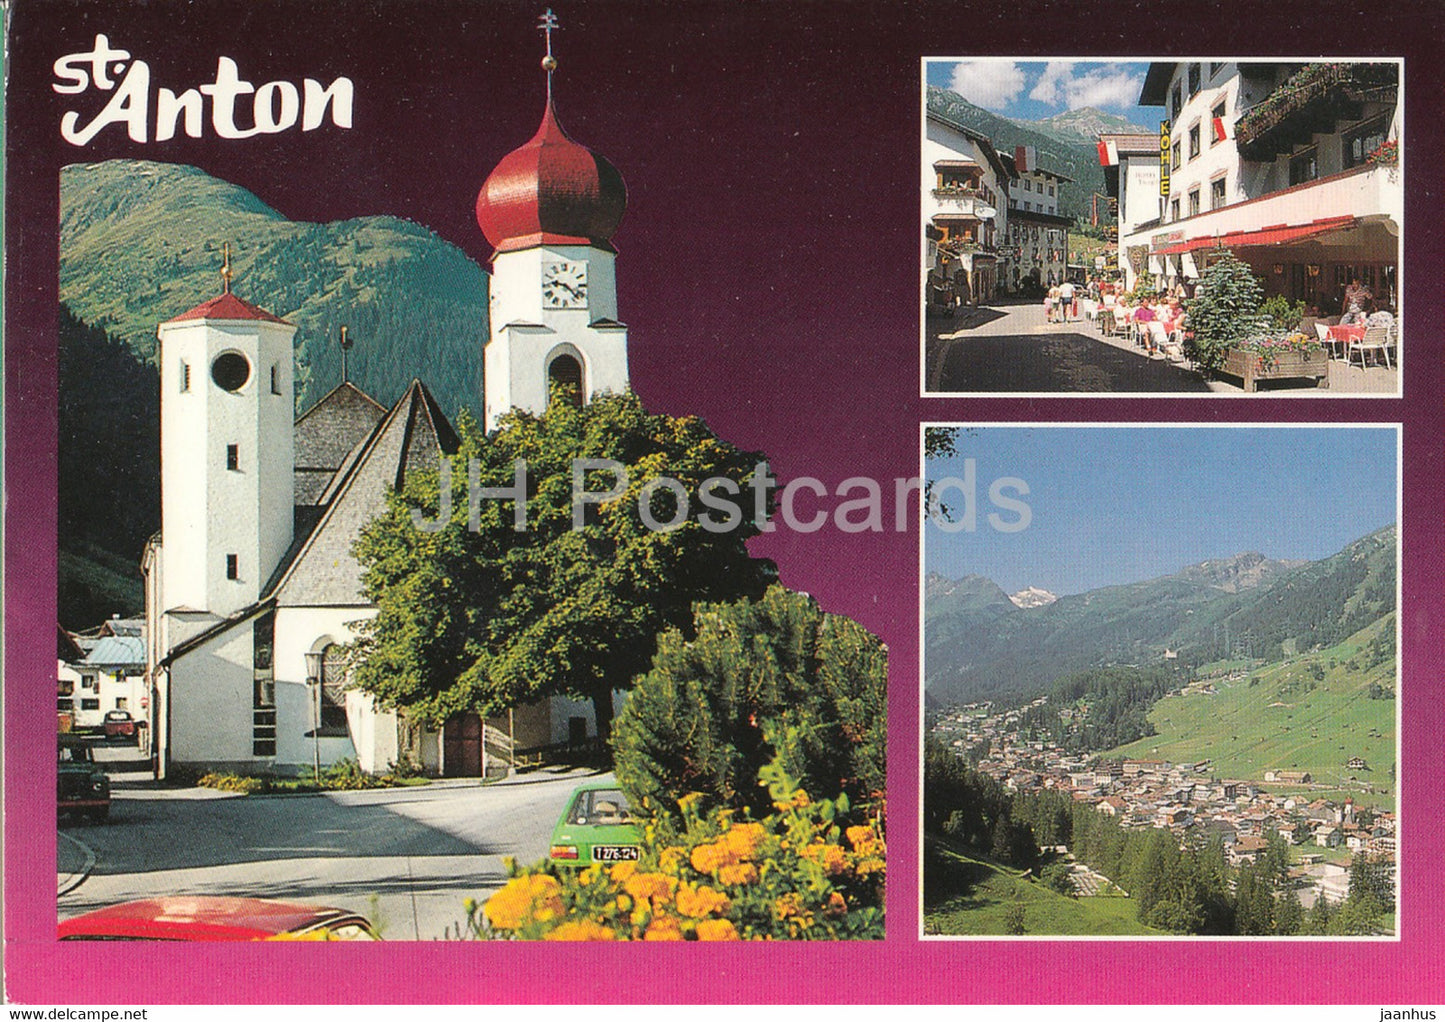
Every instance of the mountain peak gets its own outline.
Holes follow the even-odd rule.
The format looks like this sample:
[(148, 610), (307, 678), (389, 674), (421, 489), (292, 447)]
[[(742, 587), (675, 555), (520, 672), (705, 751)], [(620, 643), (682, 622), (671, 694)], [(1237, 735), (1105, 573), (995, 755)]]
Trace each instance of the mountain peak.
[(1010, 601), (1020, 608), (1029, 609), (1046, 606), (1057, 601), (1058, 597), (1047, 590), (1038, 587), (1030, 586), (1009, 596)]

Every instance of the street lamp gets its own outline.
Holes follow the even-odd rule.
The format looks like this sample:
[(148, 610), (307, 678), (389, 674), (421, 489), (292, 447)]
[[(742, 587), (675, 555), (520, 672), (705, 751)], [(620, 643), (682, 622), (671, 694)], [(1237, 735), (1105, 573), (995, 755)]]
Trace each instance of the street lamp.
[(305, 653), (307, 672), (307, 684), (312, 709), (313, 723), (312, 735), (313, 739), (313, 758), (314, 778), (319, 784), (319, 742), (320, 720), (320, 689), (324, 654), (319, 651)]

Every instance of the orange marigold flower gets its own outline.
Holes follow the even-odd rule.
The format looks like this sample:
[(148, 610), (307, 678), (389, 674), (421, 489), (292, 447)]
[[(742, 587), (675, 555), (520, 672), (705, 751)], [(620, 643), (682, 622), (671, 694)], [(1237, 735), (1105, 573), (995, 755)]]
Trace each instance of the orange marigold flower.
[(766, 833), (762, 825), (757, 823), (736, 824), (729, 830), (724, 839), (727, 848), (742, 861), (751, 860), (755, 855)]
[(693, 868), (704, 873), (714, 873), (720, 868), (737, 861), (736, 856), (725, 844), (719, 842), (699, 845), (693, 849), (690, 859)]
[(676, 900), (677, 910), (685, 916), (693, 918), (703, 918), (717, 912), (726, 912), (730, 903), (726, 897), (710, 886), (704, 885), (699, 887), (689, 884), (683, 884), (677, 889)]
[(698, 923), (696, 929), (697, 936), (699, 941), (738, 941), (740, 938), (732, 922), (726, 919), (709, 919)]
[(734, 863), (720, 868), (717, 873), (718, 880), (722, 883), (732, 885), (750, 884), (757, 880), (759, 875), (757, 868), (751, 863)]
[(612, 941), (617, 939), (617, 935), (609, 928), (593, 920), (567, 921), (546, 934), (545, 941)]
[(517, 876), (487, 901), (484, 911), (490, 924), (497, 929), (515, 929), (521, 926), (529, 915), (543, 921), (553, 918), (563, 911), (559, 882), (555, 878), (544, 874)]
[(814, 843), (805, 847), (802, 851), (803, 856), (823, 867), (824, 871), (830, 875), (835, 875), (846, 871), (847, 865), (845, 852), (840, 846), (832, 844)]
[(840, 916), (846, 914), (847, 910), (847, 903), (845, 898), (840, 892), (834, 891), (830, 895), (824, 908), (825, 914), (832, 916)]
[(624, 861), (614, 864), (610, 869), (609, 874), (613, 882), (625, 882), (636, 870), (636, 863), (632, 861)]
[(681, 941), (685, 940), (680, 923), (673, 917), (656, 917), (649, 924), (643, 935), (643, 941)]
[(862, 859), (856, 864), (855, 871), (859, 877), (864, 877), (876, 872), (884, 872), (886, 868), (886, 864), (885, 860), (876, 856), (870, 856)]
[(667, 903), (678, 885), (675, 879), (659, 873), (638, 873), (629, 877), (624, 884), (624, 890), (639, 902), (650, 902), (655, 905)]
[(867, 842), (871, 842), (873, 838), (873, 830), (870, 826), (864, 825), (857, 825), (847, 828), (846, 837), (855, 850), (861, 845)]
[(797, 892), (790, 892), (776, 899), (773, 906), (773, 911), (776, 918), (780, 920), (785, 920), (801, 912), (801, 900)]

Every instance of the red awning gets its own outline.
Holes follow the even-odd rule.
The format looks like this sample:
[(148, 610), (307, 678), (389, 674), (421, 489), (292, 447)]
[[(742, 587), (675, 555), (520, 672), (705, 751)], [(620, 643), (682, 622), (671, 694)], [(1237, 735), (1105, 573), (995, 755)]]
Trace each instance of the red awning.
[(1172, 244), (1153, 251), (1151, 255), (1173, 255), (1216, 246), (1228, 248), (1256, 247), (1285, 244), (1313, 236), (1354, 226), (1358, 221), (1355, 216), (1346, 215), (1319, 219), (1305, 225), (1277, 225), (1256, 230), (1231, 232), (1217, 237), (1209, 236), (1196, 238)]

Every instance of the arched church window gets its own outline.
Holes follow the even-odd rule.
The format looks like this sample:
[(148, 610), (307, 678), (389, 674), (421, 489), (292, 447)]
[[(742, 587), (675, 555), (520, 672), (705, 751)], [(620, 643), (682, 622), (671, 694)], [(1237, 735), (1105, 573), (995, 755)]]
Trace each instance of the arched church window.
[(339, 644), (331, 643), (324, 648), (320, 689), (321, 710), (320, 725), (323, 731), (333, 730), (346, 731), (347, 725), (345, 702), (346, 662), (343, 649)]
[(583, 404), (582, 369), (579, 360), (570, 354), (561, 354), (552, 360), (548, 368), (549, 390), (560, 386), (565, 391), (567, 400), (574, 406), (579, 407)]

